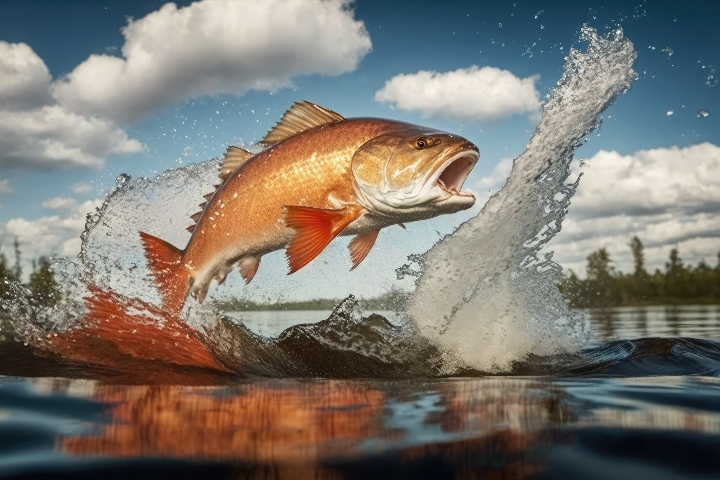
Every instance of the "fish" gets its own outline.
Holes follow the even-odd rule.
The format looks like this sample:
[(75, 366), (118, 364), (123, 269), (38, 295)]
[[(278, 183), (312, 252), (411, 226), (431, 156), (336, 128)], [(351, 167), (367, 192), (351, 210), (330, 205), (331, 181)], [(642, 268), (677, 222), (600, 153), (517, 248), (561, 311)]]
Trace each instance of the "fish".
[(365, 259), (375, 243), (381, 229), (465, 210), (475, 204), (475, 195), (461, 187), (479, 159), (479, 148), (463, 137), (427, 127), (381, 118), (346, 118), (331, 110), (308, 101), (295, 103), (259, 143), (265, 150), (255, 154), (235, 146), (228, 147), (219, 170), (220, 183), (191, 218), (195, 223), (188, 228), (192, 235), (184, 250), (143, 231), (140, 235), (150, 271), (160, 292), (163, 308), (172, 313), (181, 313), (189, 295), (202, 304), (213, 279), (222, 284), (236, 263), (245, 282), (249, 283), (257, 273), (262, 256), (285, 247), (290, 275), (310, 263), (337, 235), (354, 235), (348, 246), (353, 270)]

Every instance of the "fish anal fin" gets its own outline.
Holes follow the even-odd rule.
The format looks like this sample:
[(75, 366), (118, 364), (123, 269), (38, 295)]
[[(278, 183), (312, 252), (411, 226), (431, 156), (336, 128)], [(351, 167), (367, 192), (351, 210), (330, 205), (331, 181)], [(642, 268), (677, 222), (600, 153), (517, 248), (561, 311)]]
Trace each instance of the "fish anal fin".
[(348, 246), (353, 264), (351, 268), (351, 271), (355, 269), (366, 257), (372, 248), (376, 240), (380, 230), (376, 230), (356, 236), (349, 244)]
[(188, 232), (193, 233), (197, 225), (195, 224), (188, 226), (186, 229)]
[(143, 243), (146, 258), (152, 275), (157, 283), (163, 302), (163, 308), (169, 312), (177, 315), (181, 311), (187, 296), (190, 272), (182, 264), (183, 251), (165, 241), (144, 232), (139, 232)]
[(346, 119), (344, 117), (333, 111), (323, 107), (307, 101), (297, 102), (288, 110), (285, 113), (281, 119), (268, 133), (260, 143), (264, 145), (272, 145), (286, 139), (316, 127), (335, 123)]
[(253, 256), (248, 256), (242, 258), (239, 262), (239, 267), (242, 278), (244, 279), (246, 284), (249, 284), (252, 280), (257, 272), (260, 264), (260, 259)]
[(286, 252), (289, 269), (289, 274), (294, 273), (314, 259), (344, 229), (365, 212), (362, 207), (350, 206), (339, 209), (326, 209), (298, 206), (285, 206), (284, 211), (284, 219), (285, 225), (295, 230), (296, 234), (290, 241), (287, 246)]
[(226, 151), (223, 161), (220, 167), (219, 177), (223, 182), (239, 168), (255, 155), (237, 146), (229, 146)]

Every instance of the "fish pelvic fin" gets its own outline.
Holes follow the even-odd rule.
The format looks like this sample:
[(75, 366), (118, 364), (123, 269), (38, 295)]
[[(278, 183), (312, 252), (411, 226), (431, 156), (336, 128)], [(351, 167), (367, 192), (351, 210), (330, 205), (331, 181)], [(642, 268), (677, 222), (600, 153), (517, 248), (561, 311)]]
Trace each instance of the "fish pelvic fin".
[(186, 299), (189, 288), (190, 271), (182, 264), (183, 251), (165, 241), (144, 232), (139, 232), (143, 243), (146, 258), (152, 275), (157, 283), (163, 302), (163, 308), (170, 313), (178, 315), (181, 311)]
[(246, 284), (250, 283), (257, 272), (260, 264), (260, 259), (256, 257), (252, 256), (248, 256), (241, 259), (239, 263), (239, 266), (242, 278), (243, 278)]
[(370, 232), (357, 236), (350, 242), (348, 246), (353, 264), (351, 268), (351, 271), (355, 269), (366, 257), (372, 248), (376, 240), (380, 230), (375, 230)]
[(330, 242), (355, 220), (365, 213), (364, 208), (357, 206), (350, 206), (338, 209), (326, 209), (298, 206), (285, 206), (284, 211), (284, 219), (285, 225), (295, 230), (297, 234), (289, 241), (286, 252), (289, 269), (288, 274), (292, 274), (306, 265), (322, 252)]

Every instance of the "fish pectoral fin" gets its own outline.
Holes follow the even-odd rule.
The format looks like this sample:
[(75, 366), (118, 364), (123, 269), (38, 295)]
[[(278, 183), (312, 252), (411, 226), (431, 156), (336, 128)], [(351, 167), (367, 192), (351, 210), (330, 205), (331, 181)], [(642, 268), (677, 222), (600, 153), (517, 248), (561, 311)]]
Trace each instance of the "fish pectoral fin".
[(239, 262), (240, 273), (246, 284), (249, 284), (254, 277), (258, 270), (260, 263), (260, 259), (253, 256), (249, 256), (241, 259)]
[(349, 206), (338, 209), (326, 209), (298, 206), (285, 206), (284, 211), (284, 219), (285, 225), (295, 230), (296, 234), (289, 242), (286, 251), (289, 269), (289, 274), (293, 273), (306, 265), (324, 250), (327, 245), (349, 225), (355, 220), (365, 213), (364, 208), (357, 206)]
[(348, 247), (350, 251), (350, 255), (353, 263), (351, 271), (355, 269), (366, 257), (373, 246), (379, 233), (379, 230), (375, 230), (355, 237), (349, 244)]
[(407, 230), (407, 227), (402, 223), (401, 223), (396, 224), (404, 230)]

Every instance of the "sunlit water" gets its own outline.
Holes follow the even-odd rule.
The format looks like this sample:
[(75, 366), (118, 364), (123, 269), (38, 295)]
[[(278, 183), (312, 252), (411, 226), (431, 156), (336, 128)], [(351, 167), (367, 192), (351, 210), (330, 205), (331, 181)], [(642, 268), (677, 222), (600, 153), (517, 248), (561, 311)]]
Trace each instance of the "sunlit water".
[(635, 49), (619, 30), (605, 37), (583, 27), (584, 50), (571, 50), (563, 75), (544, 106), (542, 118), (504, 188), (489, 200), (482, 212), (397, 273), (417, 276), (417, 286), (406, 312), (361, 312), (352, 296), (331, 312), (222, 312), (191, 304), (180, 319), (162, 311), (140, 247), (138, 230), (159, 234), (176, 245), (185, 244), (187, 219), (215, 179), (217, 161), (166, 171), (154, 178), (121, 178), (100, 210), (88, 218), (79, 259), (59, 265), (64, 297), (53, 309), (42, 308), (18, 285), (11, 301), (5, 303), (4, 331), (11, 337), (0, 349), (0, 476), (21, 478), (94, 476), (264, 478), (668, 478), (718, 478), (720, 472), (713, 455), (720, 446), (720, 354), (718, 308), (713, 306), (629, 308), (586, 312), (568, 310), (556, 287), (561, 268), (539, 252), (559, 230), (577, 184), (568, 182), (569, 165), (584, 137), (599, 125), (601, 113), (633, 84)]

